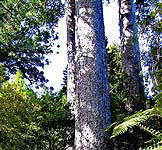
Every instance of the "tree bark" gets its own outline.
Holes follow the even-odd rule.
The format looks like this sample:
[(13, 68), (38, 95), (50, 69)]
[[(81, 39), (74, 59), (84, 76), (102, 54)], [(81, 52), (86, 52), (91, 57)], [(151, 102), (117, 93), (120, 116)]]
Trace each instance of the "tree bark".
[(75, 56), (76, 52), (75, 43), (75, 0), (66, 0), (66, 10), (67, 32), (67, 39), (68, 55), (68, 71), (67, 88), (67, 101), (69, 102), (72, 113), (74, 113), (75, 101)]
[(120, 32), (121, 46), (122, 64), (123, 72), (127, 74), (128, 77), (126, 82), (124, 84), (125, 88), (127, 91), (129, 95), (128, 101), (127, 101), (125, 106), (126, 110), (130, 113), (142, 108), (143, 107), (143, 103), (142, 101), (144, 93), (144, 89), (142, 83), (143, 81), (139, 74), (140, 74), (141, 69), (140, 60), (140, 53), (138, 39), (138, 34), (135, 15), (134, 1), (132, 0), (119, 0), (119, 18)]
[(76, 79), (75, 83), (76, 87), (76, 97), (75, 120), (75, 150), (100, 150), (104, 149), (104, 138), (105, 134), (104, 129), (106, 127), (110, 124), (110, 104), (108, 84), (106, 56), (105, 41), (104, 26), (103, 19), (103, 15), (102, 0), (76, 0), (76, 54), (75, 58), (76, 66)]

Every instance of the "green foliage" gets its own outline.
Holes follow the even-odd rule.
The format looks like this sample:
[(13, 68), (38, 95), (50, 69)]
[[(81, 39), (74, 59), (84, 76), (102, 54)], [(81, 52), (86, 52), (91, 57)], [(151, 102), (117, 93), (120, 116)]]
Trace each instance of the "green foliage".
[[(117, 125), (117, 123), (115, 123), (116, 125), (114, 129), (113, 128), (113, 132), (111, 138), (113, 138), (128, 131), (130, 129), (141, 124), (141, 123), (145, 121), (149, 118), (155, 115), (153, 112), (153, 109), (149, 109), (141, 112), (139, 112), (131, 116), (127, 117), (123, 119), (124, 122)], [(109, 131), (113, 125), (112, 125), (107, 129), (110, 129), (106, 131)]]
[(122, 67), (121, 56), (119, 52), (119, 46), (116, 44), (113, 45), (107, 48), (108, 58), (107, 57), (108, 69), (108, 73), (109, 86), (110, 90), (109, 91), (110, 93), (111, 105), (112, 121), (119, 120), (123, 119), (126, 115), (124, 105), (124, 101), (126, 98), (126, 92), (124, 91), (123, 82), (125, 78), (125, 76), (123, 72), (122, 71)]
[[(136, 104), (139, 101), (135, 99), (138, 97), (135, 95), (131, 95), (130, 92), (130, 82), (131, 82), (135, 81), (127, 75), (127, 74), (123, 72), (122, 68), (122, 64), (121, 55), (119, 51), (119, 46), (116, 44), (112, 45), (107, 48), (108, 56), (107, 61), (108, 59), (108, 74), (109, 86), (110, 90), (109, 90), (111, 102), (111, 108), (112, 118), (112, 122), (120, 121), (125, 117), (128, 115), (129, 106), (127, 107), (126, 103), (130, 102), (128, 101), (133, 101), (133, 104), (136, 108), (137, 106), (136, 110), (138, 110), (142, 108), (141, 107)], [(133, 86), (132, 89), (134, 88)]]
[(66, 95), (64, 91), (65, 90), (61, 90), (59, 94), (55, 94), (48, 92), (40, 97), (38, 98), (36, 94), (32, 90), (27, 88), (22, 77), (22, 73), (17, 72), (15, 78), (11, 81), (7, 81), (3, 82), (0, 88), (0, 149), (6, 150), (11, 149), (9, 150), (16, 149), (40, 149), (44, 150), (51, 149), (65, 149), (73, 144), (74, 122), (71, 118), (71, 116), (66, 99)]
[(7, 77), (5, 73), (5, 70), (2, 64), (0, 64), (0, 85), (5, 81), (7, 80)]
[[(139, 128), (147, 132), (153, 136), (153, 138), (152, 138), (148, 141), (145, 142), (145, 146), (146, 144), (145, 148), (142, 149), (144, 150), (148, 150), (146, 149), (153, 150), (160, 150), (162, 147), (161, 143), (162, 145), (162, 132), (157, 131), (153, 129), (143, 125), (138, 126), (141, 127)], [(142, 148), (138, 149), (140, 150)]]
[[(35, 117), (36, 119), (35, 121), (40, 123), (38, 124), (37, 124), (40, 128), (46, 131), (50, 135), (44, 135), (44, 139), (51, 141), (52, 146), (53, 150), (54, 148), (58, 149), (62, 149), (66, 147), (68, 143), (72, 143), (71, 135), (67, 133), (67, 132), (71, 133), (73, 128), (74, 123), (72, 119), (71, 121), (71, 115), (69, 110), (68, 107), (66, 99), (66, 94), (61, 91), (58, 96), (51, 95), (50, 93), (46, 93), (48, 94), (42, 96), (40, 100), (38, 100), (39, 105), (41, 106), (37, 112)], [(52, 139), (50, 138), (53, 137)]]
[(142, 130), (149, 133), (152, 137), (151, 139), (143, 143), (143, 147), (147, 147), (146, 150), (149, 147), (155, 147), (155, 146), (159, 148), (160, 150), (160, 144), (162, 141), (162, 130), (157, 131), (151, 127), (153, 125), (147, 123), (150, 127), (143, 125), (144, 124), (150, 120), (152, 118), (161, 117), (162, 115), (161, 113), (162, 111), (161, 107), (160, 110), (157, 111), (155, 107), (154, 108), (145, 110), (146, 111), (139, 112), (129, 117), (124, 118), (124, 122), (120, 123), (121, 122), (116, 122), (109, 126), (106, 131), (109, 132), (110, 132), (113, 127), (113, 131), (111, 135), (111, 138), (116, 138), (117, 136), (125, 134), (127, 132), (135, 133), (134, 132), (133, 128), (138, 127)]
[(26, 124), (30, 122), (31, 118), (31, 108), (32, 110), (31, 100), (27, 93), (25, 89), (26, 89), (24, 82), (21, 77), (22, 77), (21, 73), (19, 72), (18, 71), (15, 77), (15, 81), (10, 82), (8, 81), (4, 82), (0, 88), (0, 135), (1, 133), (0, 140), (0, 146), (4, 149), (11, 149), (11, 147), (13, 147), (18, 144), (23, 144), (23, 138), (22, 140), (21, 134), (25, 131), (23, 131)]
[(37, 68), (44, 68), (44, 65), (49, 64), (49, 60), (45, 58), (45, 55), (52, 53), (51, 46), (53, 46), (54, 42), (58, 37), (57, 33), (55, 32), (55, 28), (57, 25), (59, 18), (63, 16), (64, 12), (64, 7), (60, 0), (56, 0), (52, 1), (48, 0), (27, 0), (29, 1), (23, 0), (10, 0), (6, 1), (0, 1), (0, 61), (6, 69), (8, 73), (15, 74), (17, 70), (21, 70), (25, 78), (32, 82), (39, 83), (46, 83), (48, 80), (44, 76), (43, 72)]

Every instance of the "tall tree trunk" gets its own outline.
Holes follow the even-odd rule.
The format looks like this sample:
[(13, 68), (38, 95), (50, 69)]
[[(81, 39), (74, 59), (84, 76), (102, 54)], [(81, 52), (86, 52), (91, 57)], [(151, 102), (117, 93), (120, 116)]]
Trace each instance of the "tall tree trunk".
[(68, 71), (67, 88), (67, 99), (70, 105), (70, 106), (72, 113), (74, 113), (75, 101), (75, 55), (76, 51), (75, 44), (75, 0), (66, 0), (66, 10), (67, 32), (67, 38), (68, 54)]
[(76, 82), (75, 80), (76, 88), (76, 98), (75, 121), (75, 150), (102, 150), (104, 146), (104, 138), (105, 134), (104, 129), (106, 127), (110, 124), (110, 105), (108, 84), (106, 56), (105, 43), (104, 25), (103, 20), (103, 15), (102, 0), (77, 0), (76, 3), (76, 55), (75, 59), (76, 63)]
[(125, 107), (129, 114), (130, 113), (137, 110), (142, 108), (143, 106), (142, 100), (143, 98), (144, 93), (144, 89), (142, 85), (142, 79), (139, 74), (141, 70), (140, 61), (140, 55), (138, 39), (136, 22), (135, 13), (134, 3), (133, 0), (119, 0), (119, 17), (120, 31), (121, 47), (121, 51), (123, 68), (123, 72), (125, 72), (128, 76), (127, 80), (124, 84), (125, 88), (127, 91), (129, 95), (128, 102), (127, 100)]

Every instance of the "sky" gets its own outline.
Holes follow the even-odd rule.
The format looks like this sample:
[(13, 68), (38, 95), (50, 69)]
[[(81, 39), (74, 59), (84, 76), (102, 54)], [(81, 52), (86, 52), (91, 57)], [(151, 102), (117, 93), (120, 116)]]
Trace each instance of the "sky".
[[(48, 85), (54, 87), (54, 90), (55, 92), (61, 89), (61, 84), (64, 82), (62, 81), (63, 75), (63, 71), (65, 68), (67, 64), (67, 49), (66, 42), (67, 44), (66, 27), (66, 18), (64, 15), (64, 18), (61, 18), (58, 24), (58, 26), (57, 30), (59, 34), (59, 40), (58, 40), (53, 48), (53, 54), (49, 55), (48, 57), (51, 62), (50, 65), (46, 66), (44, 71), (45, 73), (45, 75), (49, 81)], [(118, 5), (117, 0), (111, 0), (111, 3), (107, 5), (107, 4), (104, 3), (103, 8), (104, 18), (105, 30), (105, 34), (108, 39), (108, 44), (113, 44), (111, 43), (115, 42), (119, 44), (119, 36), (118, 15)], [(60, 46), (60, 48), (57, 48), (58, 43)], [(62, 0), (63, 3), (66, 0)]]

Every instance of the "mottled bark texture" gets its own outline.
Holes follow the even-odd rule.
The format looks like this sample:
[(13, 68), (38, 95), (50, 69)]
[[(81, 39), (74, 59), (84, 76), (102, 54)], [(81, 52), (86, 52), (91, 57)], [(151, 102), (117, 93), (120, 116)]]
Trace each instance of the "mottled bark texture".
[(106, 127), (110, 124), (110, 104), (108, 91), (109, 91), (108, 87), (107, 66), (106, 60), (105, 39), (104, 29), (103, 16), (102, 0), (76, 0), (76, 54), (75, 58), (76, 64), (76, 82), (75, 80), (76, 88), (76, 98), (75, 121), (75, 150), (100, 150), (104, 149), (104, 138), (105, 134), (104, 129)]
[(66, 10), (67, 32), (67, 39), (68, 55), (68, 72), (67, 89), (67, 99), (70, 105), (70, 110), (71, 108), (72, 113), (74, 113), (75, 101), (75, 56), (76, 52), (75, 45), (75, 0), (66, 0)]
[(137, 109), (141, 109), (143, 106), (142, 101), (143, 97), (144, 89), (142, 85), (142, 79), (139, 74), (141, 70), (140, 59), (140, 53), (139, 48), (137, 28), (136, 24), (135, 11), (134, 4), (133, 0), (119, 0), (119, 14), (120, 32), (121, 46), (122, 64), (123, 72), (125, 72), (126, 73), (128, 78), (126, 82), (124, 82), (124, 86), (127, 91), (129, 95), (128, 101), (127, 101), (125, 106), (126, 110), (130, 113), (137, 110)]

